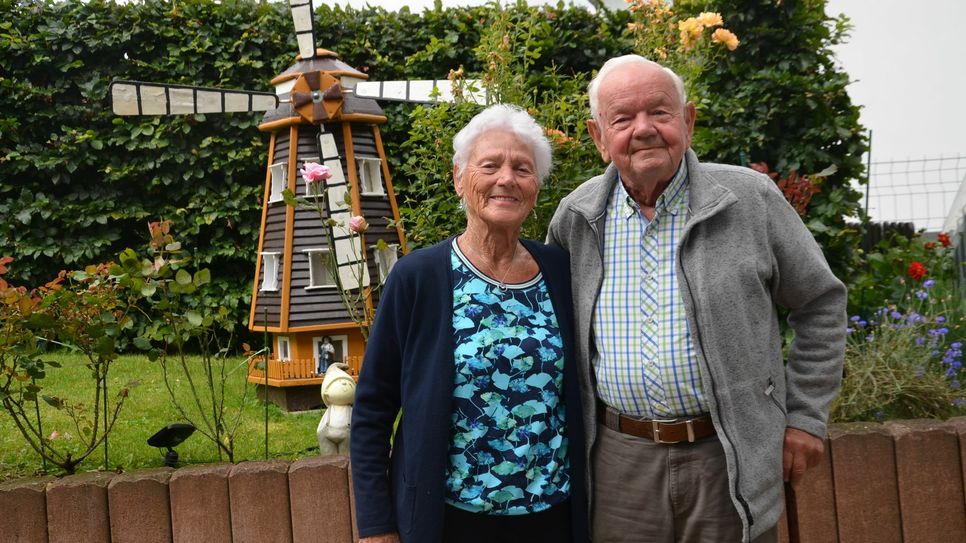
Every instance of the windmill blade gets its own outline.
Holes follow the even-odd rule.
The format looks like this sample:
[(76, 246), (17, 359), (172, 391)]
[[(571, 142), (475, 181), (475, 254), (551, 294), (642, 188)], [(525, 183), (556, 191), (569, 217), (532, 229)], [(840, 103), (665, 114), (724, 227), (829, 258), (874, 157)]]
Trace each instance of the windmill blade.
[(467, 101), (482, 105), (487, 104), (487, 95), (480, 80), (465, 80), (460, 84), (446, 79), (441, 80), (413, 80), (391, 81), (361, 81), (356, 83), (354, 92), (357, 96), (382, 100), (419, 103), (454, 102), (456, 96), (460, 96)]
[(312, 58), (316, 56), (316, 39), (314, 25), (314, 8), (312, 0), (290, 0), (290, 7), (292, 15), (296, 37), (299, 49), (300, 57), (304, 60)]
[(110, 89), (113, 113), (120, 116), (135, 115), (170, 115), (204, 113), (243, 112), (264, 112), (278, 107), (279, 101), (274, 93), (236, 90), (227, 90), (215, 88), (119, 80), (111, 82)]
[(343, 290), (350, 290), (369, 286), (370, 282), (368, 267), (364, 262), (365, 252), (361, 237), (353, 235), (348, 226), (352, 213), (352, 209), (346, 196), (349, 191), (349, 183), (343, 172), (341, 158), (333, 134), (324, 131), (324, 126), (320, 126), (318, 141), (321, 163), (329, 168), (332, 177), (325, 180), (325, 203), (329, 217), (334, 223), (329, 229), (329, 235), (332, 236), (340, 284)]

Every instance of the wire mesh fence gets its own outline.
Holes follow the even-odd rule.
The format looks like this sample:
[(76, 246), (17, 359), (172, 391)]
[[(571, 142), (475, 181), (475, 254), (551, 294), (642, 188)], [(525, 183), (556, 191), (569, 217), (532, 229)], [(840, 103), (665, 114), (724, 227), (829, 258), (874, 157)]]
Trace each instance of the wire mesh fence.
[[(871, 162), (869, 166), (869, 185), (856, 187), (868, 198), (868, 212), (873, 222), (913, 222), (917, 230), (933, 232), (951, 229), (947, 220), (958, 201), (962, 200), (955, 214), (957, 219), (966, 204), (966, 194), (957, 199), (960, 188), (966, 180), (966, 155), (959, 156)], [(953, 220), (951, 225), (955, 227), (957, 221)]]

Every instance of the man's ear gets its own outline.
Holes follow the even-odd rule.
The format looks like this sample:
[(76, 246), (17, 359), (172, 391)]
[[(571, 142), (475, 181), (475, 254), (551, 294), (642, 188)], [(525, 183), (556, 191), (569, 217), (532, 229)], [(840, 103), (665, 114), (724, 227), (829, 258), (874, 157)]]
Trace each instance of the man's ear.
[(602, 160), (606, 163), (610, 163), (611, 161), (610, 155), (604, 143), (601, 128), (595, 119), (588, 119), (587, 122), (588, 130), (601, 156)]
[(696, 108), (693, 102), (689, 101), (684, 108), (686, 117), (685, 122), (686, 122), (688, 138), (687, 139), (689, 148), (690, 147), (694, 130), (696, 115)]

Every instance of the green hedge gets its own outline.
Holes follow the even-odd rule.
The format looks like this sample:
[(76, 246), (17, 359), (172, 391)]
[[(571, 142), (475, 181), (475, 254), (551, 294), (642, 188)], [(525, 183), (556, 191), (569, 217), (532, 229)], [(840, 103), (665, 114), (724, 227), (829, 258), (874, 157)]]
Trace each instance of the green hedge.
[[(174, 232), (200, 263), (210, 267), (227, 306), (236, 307), (243, 323), (251, 292), (268, 137), (257, 130), (259, 115), (116, 118), (110, 112), (107, 87), (112, 79), (131, 79), (270, 91), (268, 80), (292, 64), (297, 51), (287, 3), (264, 4), (236, 0), (133, 3), (29, 1), (0, 4), (0, 217), (0, 255), (15, 256), (8, 279), (15, 284), (36, 285), (52, 278), (59, 270), (112, 259), (124, 247), (143, 245), (147, 239), (147, 221), (171, 219)], [(746, 0), (711, 2), (677, 1), (678, 10), (720, 9), (743, 43), (734, 56), (722, 60), (711, 77), (720, 93), (702, 98), (697, 141), (704, 157), (734, 162), (763, 160), (783, 170), (817, 171), (834, 162), (840, 169), (812, 204), (810, 225), (841, 274), (853, 266), (855, 241), (842, 220), (859, 196), (844, 187), (862, 175), (860, 158), (864, 145), (857, 112), (844, 90), (848, 77), (832, 64), (829, 49), (843, 29), (824, 15), (824, 1)], [(462, 64), (470, 75), (482, 68), (474, 53), (482, 29), (492, 18), (494, 7), (459, 8), (393, 13), (377, 8), (361, 10), (321, 7), (316, 11), (321, 46), (337, 51), (346, 62), (378, 78), (441, 77)], [(518, 17), (538, 17), (555, 28), (533, 60), (531, 79), (540, 82), (555, 67), (559, 75), (584, 79), (608, 57), (628, 52), (627, 13), (596, 14), (561, 4), (533, 9), (510, 7)], [(409, 107), (388, 105), (385, 138), (393, 167), (402, 161), (399, 150), (408, 137)], [(406, 207), (407, 179), (397, 174), (393, 178)]]

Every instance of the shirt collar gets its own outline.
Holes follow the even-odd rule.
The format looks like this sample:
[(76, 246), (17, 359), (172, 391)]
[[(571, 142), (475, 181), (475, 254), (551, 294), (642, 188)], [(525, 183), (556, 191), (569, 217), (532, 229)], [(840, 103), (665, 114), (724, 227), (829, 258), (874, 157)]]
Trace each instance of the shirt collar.
[[(661, 214), (667, 213), (676, 216), (682, 209), (682, 200), (686, 198), (688, 182), (688, 170), (686, 162), (683, 158), (671, 181), (659, 197), (655, 205), (656, 213)], [(618, 171), (618, 181), (614, 190), (613, 199), (621, 217), (627, 219), (639, 213), (641, 207), (627, 192), (622, 182), (621, 176)]]

